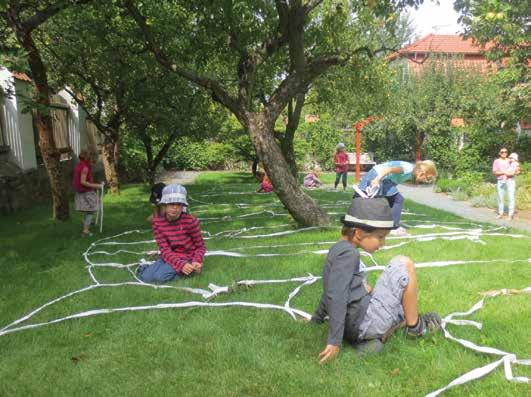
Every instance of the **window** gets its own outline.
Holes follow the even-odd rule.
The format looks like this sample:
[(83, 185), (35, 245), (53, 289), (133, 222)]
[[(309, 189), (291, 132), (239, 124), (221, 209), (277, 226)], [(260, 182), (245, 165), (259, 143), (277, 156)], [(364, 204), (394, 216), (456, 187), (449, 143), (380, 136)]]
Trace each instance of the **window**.
[(71, 151), (69, 135), (69, 124), (68, 107), (65, 102), (66, 102), (61, 96), (56, 95), (52, 97), (51, 111), (50, 113), (52, 120), (54, 141), (57, 148), (61, 155), (61, 161), (70, 160), (71, 158)]
[(89, 146), (94, 147), (92, 148), (97, 148), (103, 144), (103, 138), (101, 134), (94, 123), (91, 120), (87, 119), (86, 122), (86, 126), (88, 141)]

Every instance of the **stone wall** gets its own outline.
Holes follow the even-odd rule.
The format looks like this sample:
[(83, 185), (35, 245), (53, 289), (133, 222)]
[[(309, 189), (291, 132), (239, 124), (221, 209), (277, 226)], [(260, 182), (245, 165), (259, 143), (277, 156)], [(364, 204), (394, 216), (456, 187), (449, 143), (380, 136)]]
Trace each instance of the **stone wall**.
[[(44, 165), (40, 165), (35, 169), (27, 171), (22, 171), (12, 163), (4, 160), (0, 152), (0, 214), (7, 214), (37, 205), (51, 205), (51, 192), (48, 177)], [(72, 183), (71, 183), (74, 166), (74, 160), (62, 161), (61, 164), (66, 184), (69, 191), (69, 195), (73, 197)], [(95, 170), (95, 180), (102, 181), (101, 170)]]

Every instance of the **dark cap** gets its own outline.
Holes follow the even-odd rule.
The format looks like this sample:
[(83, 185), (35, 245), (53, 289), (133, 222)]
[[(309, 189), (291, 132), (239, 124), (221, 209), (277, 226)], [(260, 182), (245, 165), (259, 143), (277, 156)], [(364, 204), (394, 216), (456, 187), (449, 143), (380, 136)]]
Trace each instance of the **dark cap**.
[(352, 200), (350, 208), (348, 210), (346, 215), (341, 218), (341, 221), (345, 226), (352, 227), (383, 229), (395, 229), (398, 227), (394, 225), (391, 208), (386, 198), (365, 198), (357, 197)]
[(155, 205), (159, 204), (160, 201), (162, 196), (162, 191), (166, 185), (163, 183), (157, 183), (151, 187), (151, 193), (149, 201), (153, 204)]

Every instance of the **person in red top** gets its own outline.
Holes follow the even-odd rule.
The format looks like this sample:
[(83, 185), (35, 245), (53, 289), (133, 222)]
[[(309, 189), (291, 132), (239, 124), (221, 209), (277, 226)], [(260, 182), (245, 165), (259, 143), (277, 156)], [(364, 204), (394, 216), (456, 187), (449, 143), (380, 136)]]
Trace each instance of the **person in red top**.
[(340, 178), (342, 178), (343, 190), (346, 191), (347, 183), (348, 161), (348, 154), (346, 153), (346, 149), (344, 143), (339, 143), (336, 147), (336, 153), (334, 157), (334, 162), (336, 169), (336, 177), (334, 185), (334, 189), (337, 189), (337, 185), (339, 184)]
[(259, 171), (256, 174), (256, 178), (261, 182), (259, 187), (257, 191), (259, 193), (271, 193), (273, 190), (273, 186), (271, 181), (267, 175), (263, 172)]
[(94, 212), (98, 210), (99, 200), (96, 190), (103, 187), (103, 183), (95, 183), (92, 172), (92, 166), (95, 162), (97, 157), (96, 152), (86, 148), (79, 153), (79, 161), (74, 170), (72, 183), (75, 194), (75, 207), (76, 211), (82, 212), (83, 216), (82, 225), (83, 223), (82, 236), (90, 236), (90, 226), (93, 220)]
[(199, 220), (183, 211), (188, 206), (186, 189), (182, 186), (177, 184), (167, 185), (163, 190), (160, 205), (165, 206), (163, 215), (153, 217), (151, 222), (154, 237), (159, 249), (160, 258), (152, 264), (139, 266), (137, 273), (140, 280), (149, 283), (153, 282), (157, 283), (169, 281), (196, 273), (201, 273), (203, 258), (206, 251), (200, 228)]

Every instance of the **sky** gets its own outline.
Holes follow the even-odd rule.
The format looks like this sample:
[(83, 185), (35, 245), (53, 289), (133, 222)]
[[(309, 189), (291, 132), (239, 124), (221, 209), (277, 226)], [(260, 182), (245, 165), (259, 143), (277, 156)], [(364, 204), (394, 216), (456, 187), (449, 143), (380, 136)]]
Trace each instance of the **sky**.
[(434, 0), (425, 0), (418, 10), (412, 9), (410, 12), (415, 29), (415, 35), (421, 38), (430, 33), (445, 34), (454, 34), (459, 32), (462, 30), (457, 21), (458, 15), (453, 8), (453, 0), (439, 0), (439, 4), (438, 6)]

